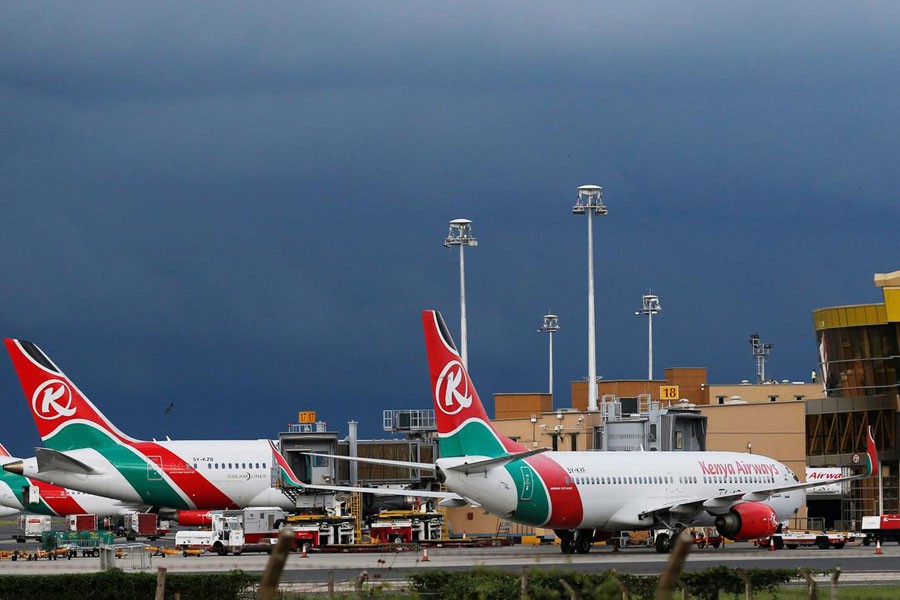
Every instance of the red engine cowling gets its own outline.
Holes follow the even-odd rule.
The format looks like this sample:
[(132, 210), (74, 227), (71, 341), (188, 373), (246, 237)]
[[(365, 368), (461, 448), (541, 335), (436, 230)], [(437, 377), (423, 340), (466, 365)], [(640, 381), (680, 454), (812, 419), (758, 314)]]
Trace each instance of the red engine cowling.
[(749, 540), (767, 537), (776, 532), (778, 524), (777, 514), (771, 506), (758, 502), (745, 502), (733, 506), (727, 513), (715, 516), (715, 525), (720, 534), (732, 540)]
[(208, 527), (212, 525), (211, 511), (207, 510), (179, 510), (176, 514), (176, 519), (180, 526), (191, 526)]

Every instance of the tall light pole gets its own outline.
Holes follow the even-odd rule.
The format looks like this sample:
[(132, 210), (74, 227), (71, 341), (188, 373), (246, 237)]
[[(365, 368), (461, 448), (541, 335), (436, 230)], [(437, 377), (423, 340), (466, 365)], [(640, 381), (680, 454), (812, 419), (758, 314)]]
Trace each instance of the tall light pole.
[(465, 289), (465, 274), (464, 247), (468, 246), (477, 247), (477, 241), (472, 235), (471, 230), (472, 220), (459, 218), (450, 221), (448, 235), (444, 242), (445, 247), (459, 246), (460, 282), (460, 303), (461, 323), (460, 344), (462, 364), (468, 369), (467, 360), (467, 335)]
[(653, 381), (653, 339), (652, 328), (653, 316), (661, 311), (661, 307), (657, 296), (650, 294), (642, 295), (642, 310), (635, 311), (635, 315), (646, 315), (648, 319), (648, 381)]
[(548, 314), (543, 316), (543, 326), (537, 331), (549, 334), (549, 384), (548, 391), (552, 398), (553, 394), (553, 334), (560, 329), (558, 315)]
[(589, 383), (588, 394), (588, 411), (598, 411), (597, 400), (595, 340), (594, 297), (593, 254), (592, 217), (594, 213), (602, 216), (607, 214), (607, 209), (602, 200), (602, 187), (595, 185), (583, 185), (578, 188), (577, 201), (572, 210), (573, 214), (587, 214), (588, 240), (588, 379)]
[(761, 384), (765, 382), (765, 365), (767, 358), (773, 347), (772, 343), (760, 343), (760, 337), (758, 333), (750, 334), (749, 341), (751, 345), (753, 354), (755, 356), (757, 365), (757, 384)]

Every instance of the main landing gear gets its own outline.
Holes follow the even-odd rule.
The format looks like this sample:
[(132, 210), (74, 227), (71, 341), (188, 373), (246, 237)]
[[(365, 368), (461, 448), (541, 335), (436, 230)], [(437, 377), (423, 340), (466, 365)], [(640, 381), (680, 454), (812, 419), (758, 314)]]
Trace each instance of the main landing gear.
[(574, 531), (568, 530), (556, 530), (555, 532), (560, 540), (561, 553), (570, 554), (576, 553), (581, 554), (586, 554), (590, 552), (593, 543), (594, 533), (593, 529), (583, 529)]
[(673, 549), (675, 541), (680, 535), (683, 530), (683, 527), (679, 527), (674, 529), (660, 531), (656, 536), (654, 545), (657, 553), (669, 553)]

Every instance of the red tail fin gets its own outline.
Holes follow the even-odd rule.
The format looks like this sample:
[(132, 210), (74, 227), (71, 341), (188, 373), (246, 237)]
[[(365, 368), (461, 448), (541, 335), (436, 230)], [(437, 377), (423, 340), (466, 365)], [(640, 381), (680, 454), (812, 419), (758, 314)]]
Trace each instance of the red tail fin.
[(456, 430), (468, 420), (474, 419), (490, 423), (477, 392), (462, 362), (447, 328), (439, 311), (425, 310), (422, 315), (435, 411), (436, 423), (439, 434), (449, 433)]
[(871, 427), (870, 425), (867, 430), (867, 474), (870, 476), (878, 470), (879, 466), (879, 462)]
[(4, 339), (32, 413), (39, 434), (47, 447), (59, 450), (103, 444), (129, 442), (135, 441), (114, 427), (74, 384), (35, 344), (22, 340)]
[(11, 456), (4, 446), (0, 443), (0, 457), (7, 457)]

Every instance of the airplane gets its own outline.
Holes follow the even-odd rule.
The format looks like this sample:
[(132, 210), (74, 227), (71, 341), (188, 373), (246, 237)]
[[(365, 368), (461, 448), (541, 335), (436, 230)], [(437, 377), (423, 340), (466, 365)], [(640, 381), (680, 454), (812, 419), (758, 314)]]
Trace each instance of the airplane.
[[(678, 532), (689, 526), (715, 526), (722, 535), (734, 540), (752, 540), (770, 536), (804, 504), (805, 489), (820, 486), (821, 482), (801, 483), (791, 469), (778, 461), (761, 455), (730, 452), (619, 452), (531, 450), (498, 432), (488, 417), (439, 311), (426, 310), (422, 314), (438, 437), (439, 457), (431, 467), (445, 488), (459, 497), (442, 501), (444, 506), (478, 505), (498, 517), (526, 525), (552, 529), (560, 539), (562, 553), (589, 553), (593, 542), (610, 538), (616, 531), (650, 529), (659, 531), (654, 541), (657, 552), (669, 552)], [(865, 459), (864, 472), (839, 479), (845, 481), (870, 477), (878, 462), (870, 428)], [(324, 455), (332, 458), (424, 469), (428, 464)]]
[(291, 510), (296, 506), (280, 489), (272, 486), (273, 448), (268, 440), (216, 440), (142, 441), (126, 435), (112, 424), (39, 347), (28, 341), (7, 338), (5, 342), (44, 446), (36, 449), (34, 457), (14, 461), (2, 466), (6, 471), (41, 481), (126, 502), (162, 508), (166, 514), (172, 510), (179, 521), (199, 518), (208, 510), (260, 507), (275, 507)]
[[(0, 516), (6, 510), (61, 517), (78, 514), (94, 514), (100, 516), (117, 516), (136, 511), (145, 511), (148, 507), (67, 489), (50, 483), (34, 482), (23, 476), (3, 471), (0, 475)], [(4, 446), (0, 443), (0, 466), (20, 459), (10, 455)]]

